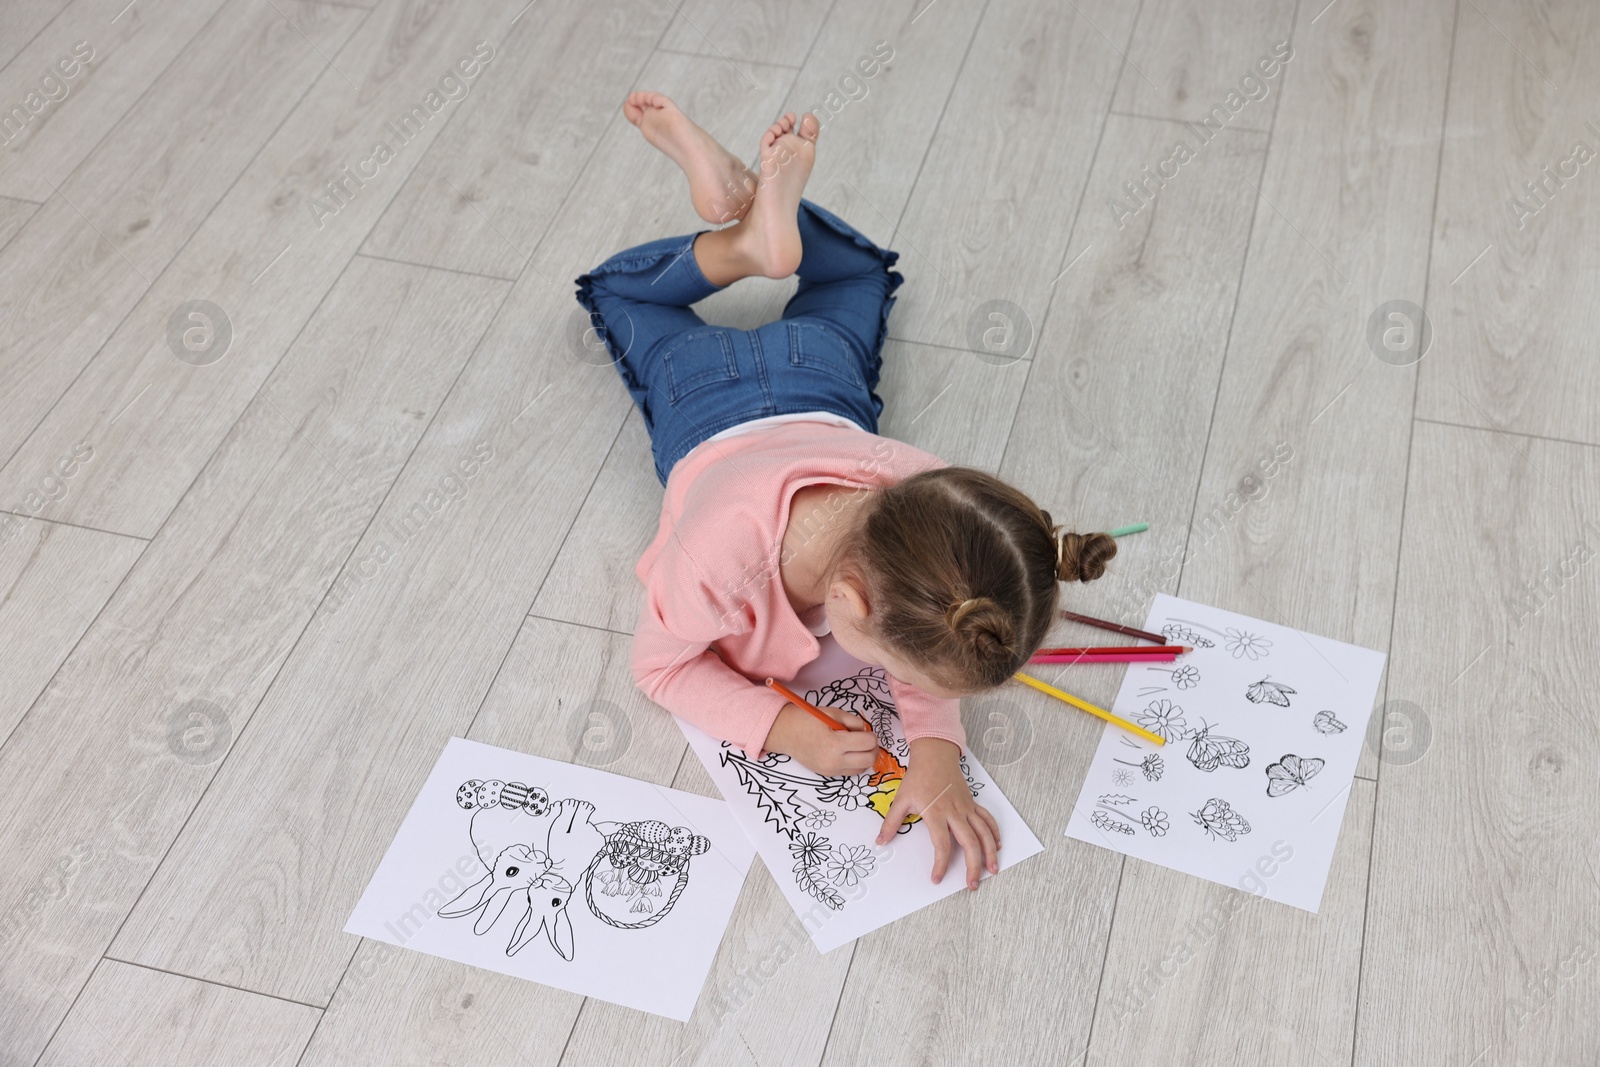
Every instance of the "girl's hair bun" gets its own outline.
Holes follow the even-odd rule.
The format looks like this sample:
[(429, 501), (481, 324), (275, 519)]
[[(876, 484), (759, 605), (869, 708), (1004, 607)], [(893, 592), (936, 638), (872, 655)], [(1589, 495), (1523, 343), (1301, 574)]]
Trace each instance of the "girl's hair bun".
[(985, 596), (953, 601), (946, 612), (946, 619), (952, 629), (976, 654), (980, 661), (1009, 661), (1015, 654), (1015, 625), (1010, 614), (994, 599)]
[(1086, 534), (1064, 531), (1056, 531), (1057, 559), (1056, 576), (1059, 581), (1073, 581), (1088, 582), (1099, 578), (1104, 574), (1107, 562), (1115, 556), (1117, 549), (1116, 541), (1106, 533), (1100, 532)]

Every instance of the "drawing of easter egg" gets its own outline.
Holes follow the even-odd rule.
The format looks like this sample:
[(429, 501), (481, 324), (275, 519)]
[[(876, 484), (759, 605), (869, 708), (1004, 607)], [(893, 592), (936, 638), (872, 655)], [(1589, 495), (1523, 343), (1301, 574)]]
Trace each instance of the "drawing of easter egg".
[(686, 827), (672, 827), (667, 845), (670, 850), (676, 853), (688, 853), (694, 836)]
[(543, 816), (550, 808), (550, 797), (544, 789), (539, 787), (529, 787), (527, 796), (522, 805), (524, 810), (535, 817)]
[(659, 820), (645, 820), (636, 824), (640, 840), (653, 845), (663, 844), (669, 840), (671, 835), (671, 828)]
[(479, 807), (490, 808), (498, 805), (501, 793), (505, 785), (504, 781), (496, 780), (485, 780), (478, 785), (477, 792), (477, 803)]
[(519, 782), (511, 782), (506, 784), (501, 793), (499, 800), (500, 806), (510, 809), (515, 809), (523, 806), (529, 795), (529, 787)]
[(478, 789), (483, 783), (479, 780), (469, 780), (460, 786), (456, 794), (456, 801), (461, 808), (471, 810), (478, 806), (476, 793)]

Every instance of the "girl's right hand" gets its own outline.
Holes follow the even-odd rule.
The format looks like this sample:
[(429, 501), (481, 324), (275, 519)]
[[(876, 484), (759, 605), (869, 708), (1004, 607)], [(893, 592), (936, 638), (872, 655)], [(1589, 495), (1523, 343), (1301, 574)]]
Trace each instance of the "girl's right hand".
[(784, 705), (770, 730), (763, 747), (768, 751), (787, 754), (814, 772), (827, 777), (855, 775), (867, 772), (874, 766), (878, 747), (876, 737), (870, 726), (859, 715), (830, 708), (818, 709), (846, 727), (839, 731), (831, 730), (810, 714), (791, 702)]

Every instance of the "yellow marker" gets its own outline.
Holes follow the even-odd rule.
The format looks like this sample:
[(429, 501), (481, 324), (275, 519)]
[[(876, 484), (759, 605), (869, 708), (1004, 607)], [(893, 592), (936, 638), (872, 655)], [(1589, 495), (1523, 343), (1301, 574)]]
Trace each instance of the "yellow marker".
[(1018, 680), (1038, 690), (1070, 704), (1103, 720), (1160, 745), (1167, 743), (1163, 738), (1094, 705), (1082, 700), (1027, 674), (1019, 672), (1013, 676)]

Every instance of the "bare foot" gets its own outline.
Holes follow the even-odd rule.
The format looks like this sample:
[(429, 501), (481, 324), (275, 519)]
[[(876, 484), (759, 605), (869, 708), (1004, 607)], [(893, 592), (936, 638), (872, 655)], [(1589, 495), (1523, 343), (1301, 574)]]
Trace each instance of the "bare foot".
[(743, 163), (688, 117), (664, 94), (648, 91), (630, 93), (624, 104), (624, 112), (629, 121), (638, 127), (648, 141), (677, 163), (688, 179), (693, 206), (701, 217), (712, 222), (727, 222), (742, 218), (750, 207), (755, 190), (755, 177)]
[(808, 112), (796, 124), (794, 114), (790, 112), (768, 129), (761, 140), (758, 174), (759, 188), (751, 211), (741, 227), (746, 253), (761, 266), (761, 273), (773, 278), (789, 277), (798, 268), (803, 252), (796, 220), (800, 202), (815, 159), (816, 139), (821, 128), (815, 116)]

